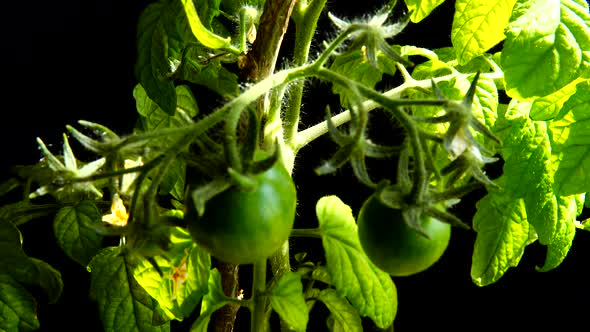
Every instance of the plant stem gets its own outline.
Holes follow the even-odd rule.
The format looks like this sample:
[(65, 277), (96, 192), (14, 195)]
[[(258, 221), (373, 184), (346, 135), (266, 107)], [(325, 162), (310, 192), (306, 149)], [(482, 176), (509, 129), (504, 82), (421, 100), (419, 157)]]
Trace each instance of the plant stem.
[(293, 229), (291, 232), (290, 237), (304, 237), (321, 238), (322, 233), (320, 229), (318, 228), (312, 228), (310, 229)]
[(399, 121), (406, 131), (409, 137), (413, 152), (415, 172), (414, 173), (413, 184), (410, 196), (413, 202), (417, 203), (421, 203), (428, 183), (427, 174), (421, 142), (418, 127), (408, 114), (399, 107), (411, 104), (430, 104), (434, 105), (441, 104), (441, 100), (426, 100), (422, 101), (412, 100), (397, 100), (388, 98), (373, 89), (348, 79), (337, 73), (327, 69), (320, 69), (318, 72), (318, 77), (345, 86), (350, 86), (358, 90), (364, 97), (372, 99), (383, 106), (386, 109)]
[[(305, 64), (308, 60), (309, 51), (312, 39), (316, 30), (318, 20), (327, 0), (315, 0), (310, 4), (299, 1), (296, 6), (295, 11), (298, 15), (294, 16), (294, 21), (296, 25), (296, 34), (294, 46), (293, 64), (299, 66)], [(293, 84), (285, 116), (284, 127), (285, 125), (285, 140), (290, 146), (297, 135), (303, 91), (305, 82), (301, 80)]]
[(266, 271), (267, 263), (265, 259), (258, 262), (254, 263), (253, 279), (252, 286), (252, 292), (253, 310), (251, 310), (251, 331), (264, 331), (266, 322), (265, 321), (266, 299), (264, 295), (266, 288)]
[[(269, 77), (274, 71), (283, 37), (286, 31), (291, 13), (296, 0), (275, 0), (266, 2), (260, 19), (259, 30), (252, 49), (245, 58), (244, 65), (241, 69), (241, 77), (254, 82), (260, 82), (246, 92), (247, 96), (241, 95), (235, 99), (235, 106), (230, 107), (239, 111), (235, 123), (228, 123), (227, 128), (234, 129), (242, 109), (258, 99), (257, 115), (260, 120), (267, 110), (265, 101), (272, 89), (281, 84), (281, 77), (286, 80), (289, 76), (278, 75), (278, 80)], [(264, 323), (264, 303), (260, 306), (257, 292), (260, 288), (265, 289), (266, 260), (263, 262), (255, 264), (253, 289), (254, 309), (252, 316), (251, 331), (260, 331)], [(220, 314), (215, 314), (214, 323), (216, 327), (221, 326), (228, 331), (232, 331), (238, 307), (230, 303)], [(228, 272), (222, 279), (237, 286), (238, 274), (239, 272), (237, 266), (232, 272)], [(246, 29), (243, 10), (241, 16), (241, 49), (245, 50), (245, 39)], [(238, 157), (235, 144), (228, 144), (227, 139), (225, 144), (234, 150), (229, 152), (234, 165)], [(288, 251), (287, 259), (288, 264)]]
[[(297, 151), (321, 136), (328, 132), (327, 121), (323, 121), (315, 125), (302, 131), (298, 132), (294, 140), (293, 147), (294, 151)], [(383, 93), (383, 96), (392, 99), (398, 99), (404, 91), (410, 88), (420, 88), (429, 89), (431, 86), (431, 79), (425, 80), (409, 80), (397, 87)], [(350, 121), (351, 118), (349, 109), (332, 117), (333, 124), (337, 127)], [(368, 100), (363, 103), (363, 107), (368, 111), (370, 111), (380, 107), (381, 105), (373, 100)], [(438, 77), (432, 79), (436, 82), (449, 80), (458, 76), (470, 76), (467, 74), (454, 73), (446, 76)], [(503, 78), (503, 72), (494, 72), (480, 75), (497, 80)]]
[(271, 75), (274, 71), (279, 51), (283, 36), (286, 31), (291, 14), (296, 1), (294, 0), (276, 0), (272, 1), (266, 1), (260, 21), (257, 37), (251, 51), (247, 54), (242, 71), (242, 75), (254, 81), (258, 81)]

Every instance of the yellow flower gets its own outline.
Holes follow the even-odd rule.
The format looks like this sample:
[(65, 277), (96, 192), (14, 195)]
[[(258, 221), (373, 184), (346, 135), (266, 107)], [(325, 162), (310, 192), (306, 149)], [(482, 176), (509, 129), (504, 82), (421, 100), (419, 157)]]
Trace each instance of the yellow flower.
[(121, 227), (126, 225), (129, 217), (123, 202), (117, 194), (114, 194), (113, 201), (111, 207), (111, 214), (105, 215), (102, 217), (102, 221), (106, 222), (112, 225)]

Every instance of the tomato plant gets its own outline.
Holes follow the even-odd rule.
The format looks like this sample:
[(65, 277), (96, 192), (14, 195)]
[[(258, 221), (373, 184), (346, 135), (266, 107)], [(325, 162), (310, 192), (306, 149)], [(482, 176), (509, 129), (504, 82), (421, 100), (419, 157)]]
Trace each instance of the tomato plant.
[[(0, 212), (0, 330), (66, 329), (46, 325), (47, 312), (71, 293), (87, 294), (99, 324), (80, 323), (108, 331), (235, 330), (355, 331), (404, 329), (410, 303), (439, 324), (462, 310), (441, 301), (460, 293), (441, 281), (425, 282), (423, 278), (443, 275), (450, 261), (457, 263), (449, 280), (469, 280), (475, 298), (500, 291), (507, 281), (521, 277), (531, 285), (575, 287), (579, 283), (545, 282), (582, 252), (574, 244), (587, 242), (586, 193), (590, 190), (588, 125), (590, 98), (590, 12), (583, 0), (420, 0), (330, 3), (326, 0), (153, 0), (135, 3), (135, 16), (118, 9), (110, 13), (132, 23), (129, 52), (109, 52), (119, 48), (101, 34), (109, 21), (92, 7), (72, 18), (96, 17), (93, 36), (78, 35), (42, 60), (35, 55), (58, 44), (53, 39), (65, 33), (41, 11), (37, 18), (28, 7), (16, 12), (32, 16), (18, 21), (41, 25), (17, 42), (19, 53), (6, 61), (21, 94), (15, 109), (36, 108), (22, 103), (43, 100), (39, 108), (47, 115), (52, 102), (88, 112), (78, 123), (66, 125), (66, 133), (55, 139), (50, 123), (35, 125), (29, 112), (16, 112), (39, 136), (26, 158), (41, 158), (7, 170), (0, 192), (4, 200)], [(479, 321), (492, 322), (502, 311), (519, 312), (521, 302), (564, 303), (548, 300), (542, 286), (530, 288), (535, 291), (506, 295), (501, 305), (471, 305)], [(541, 307), (543, 317), (570, 317), (571, 305)], [(118, 70), (100, 61), (109, 57), (127, 63), (133, 78), (121, 79)], [(105, 102), (112, 88), (124, 80), (125, 103)], [(88, 76), (111, 73), (103, 84), (79, 76), (94, 67), (103, 68)], [(56, 97), (43, 94), (48, 88), (68, 87)], [(34, 62), (53, 70), (40, 76)], [(454, 326), (473, 328), (465, 321), (452, 319)], [(53, 247), (67, 262), (49, 257)], [(411, 290), (411, 282), (419, 283), (420, 297)], [(49, 81), (55, 77), (67, 77), (64, 85)], [(26, 87), (42, 76), (43, 86)], [(467, 249), (457, 250), (456, 243), (467, 243)], [(417, 330), (424, 320), (408, 324)], [(70, 288), (70, 281), (87, 282)], [(436, 31), (436, 41), (425, 42)], [(94, 62), (87, 56), (101, 54)], [(525, 325), (536, 320), (526, 316)], [(270, 157), (256, 159), (259, 152)], [(117, 110), (112, 117), (105, 109)]]
[(422, 231), (419, 232), (406, 224), (400, 210), (390, 208), (379, 202), (377, 197), (372, 196), (363, 204), (358, 217), (358, 231), (360, 242), (367, 256), (380, 268), (393, 276), (407, 276), (421, 272), (428, 268), (440, 259), (447, 247), (450, 239), (451, 226), (426, 215), (421, 216), (419, 224)]

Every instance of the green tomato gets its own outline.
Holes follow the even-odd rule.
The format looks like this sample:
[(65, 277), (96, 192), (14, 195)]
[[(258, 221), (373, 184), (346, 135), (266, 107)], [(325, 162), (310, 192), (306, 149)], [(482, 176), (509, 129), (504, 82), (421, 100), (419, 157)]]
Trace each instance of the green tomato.
[(382, 204), (376, 196), (371, 196), (362, 206), (358, 219), (358, 232), (360, 243), (370, 260), (379, 268), (393, 276), (409, 276), (425, 270), (437, 262), (447, 248), (450, 239), (451, 225), (425, 215), (420, 218), (421, 225), (428, 237), (422, 235), (407, 225), (402, 216), (402, 211), (390, 208)]
[(250, 264), (267, 258), (280, 248), (288, 239), (294, 223), (296, 203), (296, 190), (290, 175), (280, 163), (276, 163), (272, 168), (254, 177), (257, 185), (252, 191), (240, 191), (237, 187), (232, 187), (206, 202), (204, 214), (199, 218), (190, 194), (187, 200), (185, 218), (190, 233), (195, 242), (215, 257), (225, 262), (237, 264)]

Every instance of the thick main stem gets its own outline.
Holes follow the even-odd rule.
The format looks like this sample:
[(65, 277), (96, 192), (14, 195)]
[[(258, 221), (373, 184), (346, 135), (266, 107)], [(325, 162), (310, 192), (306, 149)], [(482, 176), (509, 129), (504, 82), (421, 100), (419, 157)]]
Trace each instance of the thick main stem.
[[(257, 112), (260, 119), (266, 110), (265, 99), (269, 91), (277, 85), (271, 80), (267, 79), (274, 71), (281, 43), (287, 28), (289, 19), (296, 0), (276, 0), (272, 1), (266, 1), (260, 21), (258, 35), (252, 49), (246, 56), (241, 72), (241, 77), (247, 81), (259, 82), (259, 88), (249, 90), (252, 96), (246, 96), (246, 101), (250, 97), (256, 97), (241, 106), (246, 106), (256, 99), (259, 99)], [(238, 307), (234, 305), (228, 305), (214, 316), (214, 325), (218, 327), (222, 326), (224, 331), (232, 331)], [(235, 289), (238, 285), (238, 267), (228, 266), (221, 267), (227, 272), (223, 277), (224, 288)], [(260, 331), (260, 324), (264, 319), (264, 308), (260, 309), (255, 297), (255, 306), (252, 316), (252, 331)], [(254, 288), (253, 296), (256, 297), (256, 277), (261, 275), (265, 278), (266, 261), (254, 265), (264, 271), (255, 271)], [(242, 49), (245, 49), (245, 41), (242, 41)], [(236, 159), (236, 151), (230, 151)], [(287, 79), (288, 75), (282, 78)], [(231, 143), (230, 147), (235, 148)]]

